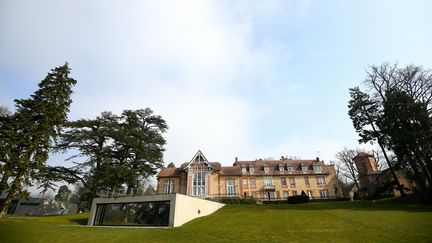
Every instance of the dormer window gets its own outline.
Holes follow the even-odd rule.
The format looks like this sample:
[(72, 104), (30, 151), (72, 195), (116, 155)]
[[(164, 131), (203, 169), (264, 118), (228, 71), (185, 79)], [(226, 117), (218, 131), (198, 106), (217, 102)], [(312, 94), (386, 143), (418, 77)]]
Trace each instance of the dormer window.
[(284, 172), (284, 167), (283, 166), (279, 166), (279, 170), (282, 175)]
[(254, 174), (254, 167), (250, 167), (249, 170), (250, 174)]
[(265, 173), (269, 173), (269, 169), (268, 166), (264, 166), (264, 171)]
[(245, 167), (242, 168), (242, 173), (243, 175), (246, 174), (247, 170), (247, 168)]
[(313, 168), (315, 173), (321, 173), (322, 172), (322, 168), (321, 165), (314, 165)]
[(288, 173), (292, 173), (293, 172), (293, 168), (291, 166), (287, 166), (287, 169)]
[(301, 168), (303, 173), (307, 173), (307, 167), (305, 165), (301, 165)]

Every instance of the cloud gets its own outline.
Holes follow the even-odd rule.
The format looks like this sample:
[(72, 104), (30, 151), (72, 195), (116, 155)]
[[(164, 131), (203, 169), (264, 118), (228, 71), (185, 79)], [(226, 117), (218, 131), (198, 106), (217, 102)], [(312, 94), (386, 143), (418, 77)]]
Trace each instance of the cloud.
[[(7, 6), (2, 12), (1, 34), (6, 38), (0, 43), (0, 50), (11, 59), (0, 58), (2, 65), (19, 68), (42, 78), (44, 70), (60, 64), (66, 60), (70, 62), (73, 69), (72, 74), (78, 81), (71, 109), (71, 118), (93, 117), (105, 110), (110, 110), (118, 113), (122, 110), (149, 107), (166, 119), (170, 129), (167, 135), (168, 142), (165, 160), (175, 162), (192, 157), (196, 150), (201, 149), (215, 160), (230, 163), (236, 152), (247, 150), (250, 135), (255, 118), (253, 105), (241, 93), (242, 88), (247, 88), (272, 69), (273, 55), (277, 51), (254, 45), (251, 20), (235, 19), (235, 13), (212, 1), (130, 1), (106, 4), (102, 1), (86, 1), (70, 2), (44, 1), (36, 3), (26, 3), (18, 1)], [(274, 6), (266, 12), (280, 10)]]
[[(69, 60), (73, 69), (72, 74), (78, 81), (73, 98), (70, 117), (74, 119), (94, 117), (106, 109), (119, 114), (123, 109), (137, 109), (149, 107), (166, 119), (170, 128), (167, 134), (166, 161), (178, 163), (191, 158), (198, 149), (202, 149), (209, 159), (228, 164), (237, 156), (247, 159), (269, 156), (278, 156), (288, 152), (294, 155), (315, 156), (316, 150), (333, 150), (339, 145), (334, 141), (307, 139), (300, 140), (295, 137), (290, 140), (266, 141), (256, 137), (270, 128), (261, 126), (265, 120), (279, 113), (280, 108), (306, 106), (308, 101), (295, 93), (304, 93), (304, 86), (295, 82), (281, 82), (274, 74), (282, 61), (292, 57), (290, 48), (272, 35), (267, 36), (261, 32), (267, 25), (279, 27), (275, 20), (287, 25), (307, 15), (311, 6), (311, 1), (167, 1), (128, 1), (107, 3), (103, 1), (48, 1), (32, 2), (16, 1), (4, 7), (0, 19), (0, 34), (4, 37), (0, 43), (0, 51), (5, 54), (0, 59), (0, 64), (17, 70), (23, 70), (32, 77), (27, 85), (35, 87), (34, 80), (40, 80), (48, 69)], [(325, 148), (321, 144), (331, 146)]]

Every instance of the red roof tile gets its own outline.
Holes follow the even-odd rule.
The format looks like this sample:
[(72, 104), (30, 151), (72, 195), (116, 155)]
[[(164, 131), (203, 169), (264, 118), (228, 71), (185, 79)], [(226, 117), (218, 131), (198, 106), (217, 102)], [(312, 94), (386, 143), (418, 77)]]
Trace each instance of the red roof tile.
[[(221, 175), (226, 176), (242, 176), (242, 168), (247, 167), (254, 167), (255, 169), (253, 175), (279, 175), (302, 174), (310, 174), (314, 173), (313, 169), (313, 165), (317, 164), (322, 166), (322, 173), (329, 173), (329, 170), (326, 165), (322, 161), (312, 160), (258, 160), (254, 161), (237, 161), (231, 166), (223, 166), (218, 162), (209, 162), (215, 172)], [(179, 177), (181, 173), (184, 173), (186, 168), (189, 163), (184, 163), (178, 168), (164, 168), (159, 172), (158, 177)], [(302, 166), (307, 166), (307, 173), (303, 173)], [(284, 169), (284, 173), (281, 174), (279, 168), (281, 165)], [(292, 167), (292, 173), (288, 173), (287, 167)], [(264, 166), (267, 166), (269, 169), (268, 173), (265, 173)], [(248, 169), (246, 175), (251, 175)]]
[(182, 169), (180, 168), (162, 168), (160, 172), (158, 173), (157, 177), (180, 177), (180, 176)]
[(226, 176), (241, 175), (241, 168), (238, 166), (222, 166), (220, 171), (219, 174), (222, 175)]

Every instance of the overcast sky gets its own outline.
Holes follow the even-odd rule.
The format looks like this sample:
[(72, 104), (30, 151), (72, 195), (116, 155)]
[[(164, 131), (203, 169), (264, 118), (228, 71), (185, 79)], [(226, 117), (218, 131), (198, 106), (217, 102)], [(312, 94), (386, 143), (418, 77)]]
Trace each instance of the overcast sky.
[[(347, 114), (348, 88), (361, 84), (368, 66), (385, 62), (422, 65), (432, 69), (432, 1), (422, 1), (316, 1), (310, 0), (286, 1), (202, 1), (75, 1), (15, 1), (0, 0), (0, 104), (13, 109), (13, 98), (28, 98), (49, 70), (68, 61), (73, 70), (71, 75), (79, 82), (74, 90), (70, 119), (94, 118), (103, 111), (112, 111), (118, 114), (124, 109), (137, 109), (149, 107), (166, 120), (170, 128), (166, 134), (167, 143), (164, 159), (177, 165), (192, 158), (199, 148), (208, 159), (230, 165), (236, 156), (242, 160), (289, 155), (311, 160), (318, 155), (327, 162), (334, 159), (335, 153), (345, 147), (358, 147), (357, 137)], [(60, 156), (54, 156), (49, 163), (64, 164)]]

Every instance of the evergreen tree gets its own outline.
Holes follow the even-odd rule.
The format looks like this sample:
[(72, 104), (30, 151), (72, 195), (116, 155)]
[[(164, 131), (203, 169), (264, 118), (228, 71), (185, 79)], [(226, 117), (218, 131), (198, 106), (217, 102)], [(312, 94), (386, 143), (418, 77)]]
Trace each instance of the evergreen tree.
[(166, 141), (162, 135), (168, 128), (164, 119), (157, 115), (154, 115), (151, 109), (147, 108), (138, 110), (125, 110), (120, 117), (109, 112), (103, 112), (100, 116), (93, 120), (79, 120), (74, 122), (70, 122), (67, 131), (63, 134), (60, 148), (64, 149), (75, 148), (80, 152), (76, 156), (82, 156), (86, 157), (86, 161), (80, 165), (89, 169), (87, 176), (83, 185), (90, 193), (89, 207), (92, 198), (97, 197), (100, 190), (106, 190), (115, 191), (127, 185), (127, 194), (132, 193), (140, 183), (139, 182), (155, 174), (157, 169), (163, 166), (162, 160), (164, 148)]
[[(99, 190), (101, 190), (103, 181), (107, 182), (112, 178), (116, 178), (116, 175), (110, 175), (108, 164), (111, 164), (110, 148), (112, 141), (110, 138), (110, 132), (115, 129), (110, 125), (118, 119), (108, 112), (105, 112), (93, 120), (83, 119), (67, 123), (67, 128), (62, 135), (61, 140), (57, 146), (57, 150), (77, 149), (80, 152), (76, 155), (72, 156), (70, 159), (77, 157), (84, 157), (87, 159), (79, 166), (89, 170), (82, 180), (84, 186), (88, 192), (90, 198), (96, 197)], [(88, 205), (90, 207), (91, 201), (90, 201)]]
[(398, 158), (398, 165), (406, 171), (415, 180), (417, 185), (421, 187), (422, 191), (426, 189), (426, 185), (432, 184), (432, 133), (432, 119), (429, 117), (426, 105), (415, 101), (405, 92), (394, 89), (386, 90), (386, 98), (384, 104), (384, 109), (382, 118), (378, 123), (383, 133), (389, 137), (388, 142), (388, 146), (394, 151)]
[(353, 123), (355, 130), (359, 134), (360, 138), (359, 143), (372, 143), (376, 142), (378, 144), (382, 151), (389, 168), (391, 172), (397, 188), (400, 192), (403, 197), (405, 194), (403, 188), (399, 182), (391, 161), (390, 160), (385, 149), (385, 142), (387, 138), (378, 128), (377, 123), (380, 118), (380, 109), (379, 103), (375, 100), (371, 99), (369, 95), (361, 91), (358, 86), (354, 88), (350, 89), (350, 93), (351, 99), (348, 106), (349, 110), (348, 113)]
[(57, 201), (62, 202), (68, 202), (70, 198), (72, 193), (70, 189), (65, 185), (64, 185), (60, 187), (55, 197), (53, 198)]
[(39, 179), (45, 168), (45, 163), (48, 158), (48, 154), (54, 142), (60, 133), (63, 125), (67, 119), (67, 115), (71, 101), (72, 87), (76, 84), (76, 80), (69, 77), (70, 69), (67, 63), (50, 71), (44, 80), (39, 83), (39, 88), (29, 99), (21, 99), (15, 100), (16, 106), (16, 112), (10, 116), (0, 118), (0, 134), (1, 146), (0, 159), (4, 164), (2, 171), (2, 179), (0, 183), (0, 191), (6, 190), (8, 194), (4, 202), (0, 207), (0, 218), (6, 213), (12, 199), (21, 192), (24, 185), (30, 185), (33, 179)]
[[(349, 114), (357, 131), (361, 137), (360, 142), (377, 142), (380, 147), (392, 173), (398, 188), (402, 189), (394, 172), (393, 164), (399, 167), (408, 175), (412, 175), (412, 177), (423, 190), (430, 188), (432, 177), (431, 147), (432, 143), (430, 127), (432, 116), (432, 71), (419, 66), (409, 65), (403, 68), (399, 68), (395, 65), (385, 63), (379, 66), (372, 66), (367, 72), (367, 76), (364, 82), (369, 89), (368, 93), (361, 92), (358, 87), (350, 89), (351, 99), (349, 103)], [(393, 151), (397, 159), (390, 163), (385, 148)]]

